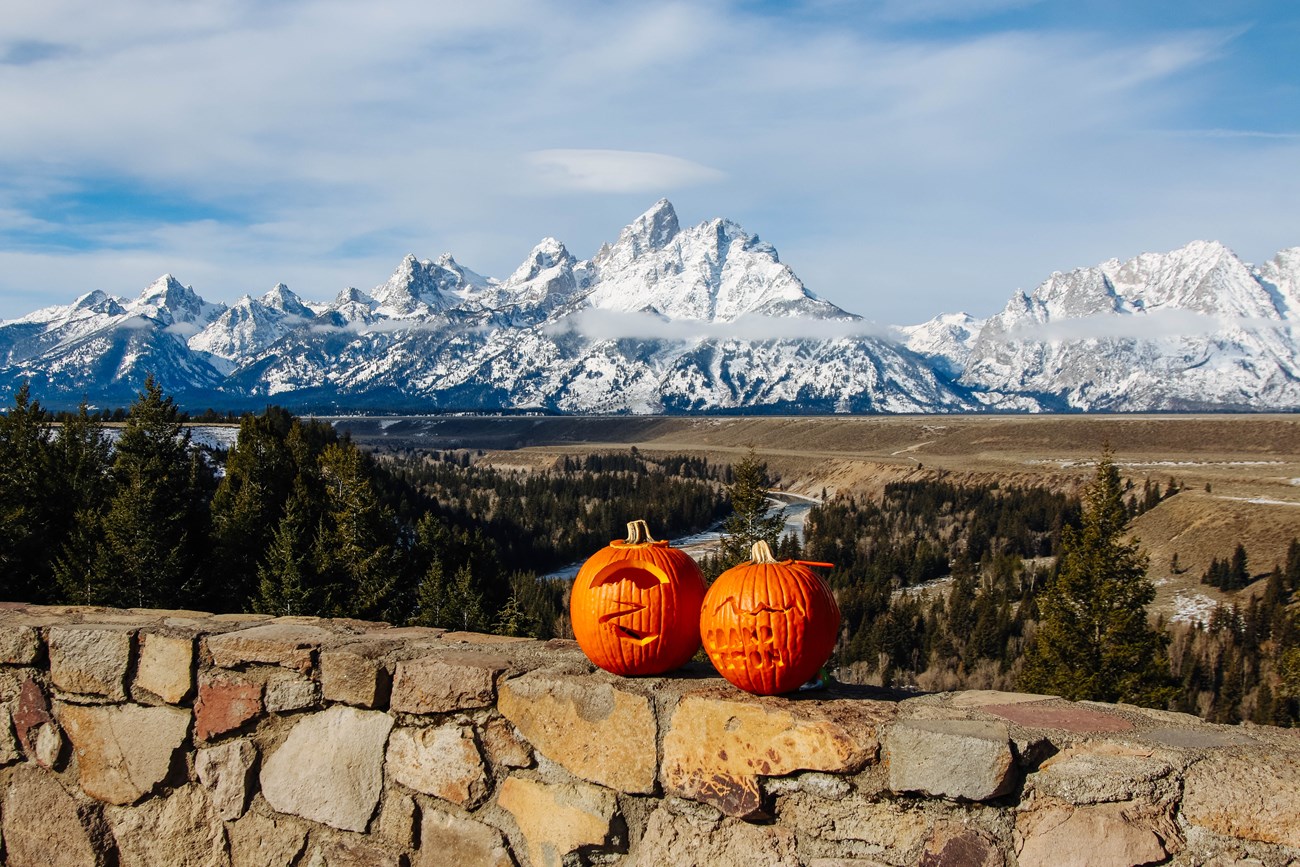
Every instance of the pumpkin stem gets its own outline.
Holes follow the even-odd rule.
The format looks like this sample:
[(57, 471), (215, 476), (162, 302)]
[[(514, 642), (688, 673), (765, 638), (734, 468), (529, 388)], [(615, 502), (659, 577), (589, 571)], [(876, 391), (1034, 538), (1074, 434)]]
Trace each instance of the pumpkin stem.
[(751, 561), (755, 563), (770, 564), (779, 562), (775, 558), (768, 543), (763, 540), (759, 540), (752, 545), (751, 552)]
[(628, 535), (625, 543), (631, 545), (638, 544), (650, 544), (655, 541), (652, 537), (646, 521), (642, 520), (635, 520), (627, 524)]

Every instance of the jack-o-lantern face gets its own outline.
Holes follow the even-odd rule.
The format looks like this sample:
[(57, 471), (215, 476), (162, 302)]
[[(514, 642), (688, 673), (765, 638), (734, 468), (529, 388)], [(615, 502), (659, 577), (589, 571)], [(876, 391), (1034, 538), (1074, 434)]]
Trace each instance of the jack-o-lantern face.
[(662, 541), (653, 541), (643, 520), (629, 524), (629, 539), (613, 542), (585, 562), (574, 582), (570, 600), (570, 612), (575, 638), (588, 657), (599, 667), (620, 675), (645, 675), (662, 673), (685, 664), (699, 648), (699, 608), (705, 592), (703, 577), (690, 556)]
[(705, 649), (718, 672), (736, 686), (748, 692), (769, 695), (792, 691), (810, 679), (826, 661), (835, 645), (840, 621), (838, 606), (824, 582), (804, 564), (798, 561), (776, 562), (765, 542), (755, 544), (751, 560), (724, 572), (709, 589), (701, 610), (701, 635)]

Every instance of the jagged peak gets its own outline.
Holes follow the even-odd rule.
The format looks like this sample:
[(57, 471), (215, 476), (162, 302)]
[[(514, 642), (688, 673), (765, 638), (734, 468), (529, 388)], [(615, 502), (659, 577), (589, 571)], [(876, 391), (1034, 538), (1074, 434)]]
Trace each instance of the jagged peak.
[(577, 262), (563, 243), (556, 239), (548, 236), (540, 241), (532, 250), (523, 262), (505, 282), (509, 284), (517, 284), (533, 280), (543, 272), (558, 267), (571, 267)]
[(665, 246), (679, 233), (680, 229), (677, 213), (669, 200), (662, 198), (622, 230), (616, 246), (630, 246), (634, 255), (661, 249)]

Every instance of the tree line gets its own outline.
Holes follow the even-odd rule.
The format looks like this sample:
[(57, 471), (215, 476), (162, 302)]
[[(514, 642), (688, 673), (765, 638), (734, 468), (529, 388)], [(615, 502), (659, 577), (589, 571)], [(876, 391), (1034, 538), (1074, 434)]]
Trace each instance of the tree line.
[(726, 510), (719, 471), (690, 457), (652, 461), (631, 454), (612, 464), (565, 462), (546, 474), (505, 473), (472, 464), (467, 454), (371, 456), (323, 422), (298, 418), (278, 406), (240, 417), (239, 437), (228, 454), (192, 442), (177, 404), (150, 378), (124, 415), (116, 440), (87, 406), (57, 422), (21, 385), (0, 423), (0, 598), (22, 601), (354, 617), (547, 637), (564, 628), (564, 585), (538, 576), (622, 537), (628, 517), (647, 516), (666, 532), (702, 530)]
[[(954, 485), (941, 479), (889, 484), (878, 501), (841, 495), (812, 510), (805, 525), (804, 554), (838, 564), (829, 576), (844, 617), (835, 659), (841, 677), (851, 681), (934, 690), (989, 688), (1043, 692), (1072, 698), (1128, 702), (1194, 713), (1217, 722), (1300, 724), (1300, 541), (1293, 542), (1285, 562), (1271, 571), (1263, 590), (1238, 604), (1218, 607), (1204, 624), (1151, 622), (1146, 611), (1155, 594), (1143, 552), (1127, 535), (1129, 519), (1182, 490), (1181, 484), (1147, 485), (1139, 496), (1130, 495), (1108, 454), (1080, 498), (1034, 486), (1008, 487), (994, 483)], [(1205, 578), (1233, 589), (1250, 583), (1244, 552), (1240, 546)]]

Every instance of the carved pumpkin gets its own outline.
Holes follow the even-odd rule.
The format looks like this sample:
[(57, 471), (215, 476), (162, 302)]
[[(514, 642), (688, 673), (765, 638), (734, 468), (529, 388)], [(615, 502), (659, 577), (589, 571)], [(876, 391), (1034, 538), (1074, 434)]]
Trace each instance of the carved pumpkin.
[(647, 675), (663, 673), (687, 663), (700, 647), (699, 610), (706, 590), (699, 567), (689, 555), (663, 541), (654, 541), (644, 520), (628, 523), (628, 539), (614, 541), (585, 562), (575, 579), (570, 598), (570, 612), (574, 636), (590, 660), (599, 667), (618, 675)]
[(829, 587), (808, 567), (832, 565), (802, 561), (776, 561), (767, 543), (761, 541), (753, 545), (750, 560), (724, 572), (709, 589), (700, 614), (702, 644), (719, 673), (738, 688), (754, 694), (771, 695), (793, 691), (813, 677), (830, 656), (838, 636), (840, 613)]

